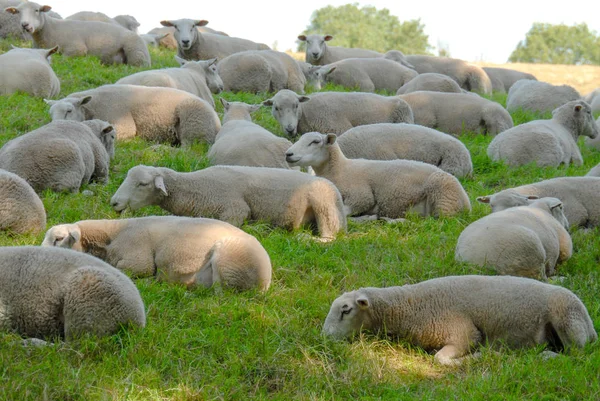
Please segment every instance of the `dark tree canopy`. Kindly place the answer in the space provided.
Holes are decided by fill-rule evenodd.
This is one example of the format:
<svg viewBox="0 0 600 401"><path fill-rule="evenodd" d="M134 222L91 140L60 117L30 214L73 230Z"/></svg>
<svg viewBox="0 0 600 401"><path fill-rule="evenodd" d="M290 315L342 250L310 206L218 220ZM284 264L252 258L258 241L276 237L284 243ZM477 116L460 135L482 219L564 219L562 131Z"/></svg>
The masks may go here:
<svg viewBox="0 0 600 401"><path fill-rule="evenodd" d="M544 23L534 23L524 40L519 43L509 58L510 62L548 63L553 64L600 64L600 39L594 31L590 31L586 23L570 26L562 24L556 25Z"/></svg>
<svg viewBox="0 0 600 401"><path fill-rule="evenodd" d="M418 20L400 22L397 16L391 15L388 9L377 10L374 6L366 6L359 8L357 3L337 7L329 6L319 9L313 12L310 23L303 34L325 34L335 36L330 45L344 47L368 49L383 52L390 50L399 50L408 54L428 54L429 47L428 36L424 32L424 25ZM299 42L298 51L304 51L304 42Z"/></svg>

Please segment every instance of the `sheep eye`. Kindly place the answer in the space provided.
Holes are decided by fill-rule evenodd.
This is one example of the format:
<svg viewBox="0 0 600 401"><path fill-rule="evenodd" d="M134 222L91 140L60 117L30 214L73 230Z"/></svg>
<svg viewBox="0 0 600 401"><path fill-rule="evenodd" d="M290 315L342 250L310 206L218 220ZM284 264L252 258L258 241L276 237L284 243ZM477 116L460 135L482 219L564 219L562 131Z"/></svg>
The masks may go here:
<svg viewBox="0 0 600 401"><path fill-rule="evenodd" d="M65 238L63 237L56 237L54 242L56 243L61 241Z"/></svg>
<svg viewBox="0 0 600 401"><path fill-rule="evenodd" d="M347 308L347 305L344 305L341 312L340 320L343 320L343 316L346 315L347 315L354 309L352 308Z"/></svg>
<svg viewBox="0 0 600 401"><path fill-rule="evenodd" d="M140 182L139 181L138 186L148 186L149 184L150 183Z"/></svg>
<svg viewBox="0 0 600 401"><path fill-rule="evenodd" d="M279 111L279 107L275 107L275 111Z"/></svg>
<svg viewBox="0 0 600 401"><path fill-rule="evenodd" d="M73 111L71 110L67 110L66 113L70 113Z"/></svg>
<svg viewBox="0 0 600 401"><path fill-rule="evenodd" d="M310 144L309 142L309 146L311 145L320 143L320 140L313 140Z"/></svg>

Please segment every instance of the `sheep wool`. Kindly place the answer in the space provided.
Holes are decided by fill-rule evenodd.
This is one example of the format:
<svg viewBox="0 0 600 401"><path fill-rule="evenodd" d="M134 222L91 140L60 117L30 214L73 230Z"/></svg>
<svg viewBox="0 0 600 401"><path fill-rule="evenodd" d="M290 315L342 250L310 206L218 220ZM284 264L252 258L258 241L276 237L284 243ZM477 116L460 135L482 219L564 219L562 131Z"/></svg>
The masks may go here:
<svg viewBox="0 0 600 401"><path fill-rule="evenodd" d="M30 185L25 180L13 173L0 169L0 231L8 231L9 233L22 234L29 233L36 234L44 230L46 226L46 215L43 203Z"/></svg>

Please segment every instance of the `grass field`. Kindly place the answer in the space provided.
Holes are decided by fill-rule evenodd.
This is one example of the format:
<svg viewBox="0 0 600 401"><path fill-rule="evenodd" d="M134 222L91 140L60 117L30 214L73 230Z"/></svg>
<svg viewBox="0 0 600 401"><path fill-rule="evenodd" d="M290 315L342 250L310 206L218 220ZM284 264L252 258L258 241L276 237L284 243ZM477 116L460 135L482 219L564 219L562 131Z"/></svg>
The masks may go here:
<svg viewBox="0 0 600 401"><path fill-rule="evenodd" d="M427 219L410 216L405 224L370 223L363 225L349 224L349 231L330 244L315 243L299 232L288 232L259 223L243 225L244 230L258 238L271 256L274 272L272 287L265 295L256 292L216 294L212 289L188 291L179 286L156 282L152 278L136 280L147 309L147 327L99 339L91 337L41 348L23 348L18 335L0 332L0 400L237 400L258 399L295 400L600 400L600 342L550 360L542 360L539 349L495 352L484 347L481 358L457 367L441 367L433 363L433 356L405 342L364 333L353 341L335 342L322 337L319 333L332 301L343 292L366 286L401 285L447 275L492 274L454 261L454 248L459 234L469 223L489 213L488 207L474 202L476 197L509 187L555 177L583 175L600 161L600 152L581 147L586 164L580 167L538 168L533 166L511 169L487 159L486 150L491 138L466 133L460 138L472 152L475 169L474 177L461 180L473 203L473 211L453 218ZM138 164L165 166L180 171L193 171L208 166L204 143L183 149L135 141L119 142L108 186L86 185L95 195L44 193L42 197L48 216L48 226L85 219L119 218L108 203L130 168ZM559 284L573 290L583 301L600 331L599 229L573 230L574 256L557 270L565 279ZM95 58L66 58L55 56L52 63L62 83L61 96L109 83L141 69L126 66L101 66ZM18 94L0 98L0 144L51 121L43 100ZM44 236L10 236L0 233L0 246L40 244ZM172 51L152 51L153 68L176 66ZM283 134L267 108L255 113L255 121L275 133ZM268 98L269 94L256 95L223 93L225 99L257 103ZM165 215L159 208L153 207L120 216ZM516 124L536 118L529 114L512 114ZM7 42L0 42L2 52L10 47ZM505 97L495 95L494 100L504 103Z"/></svg>

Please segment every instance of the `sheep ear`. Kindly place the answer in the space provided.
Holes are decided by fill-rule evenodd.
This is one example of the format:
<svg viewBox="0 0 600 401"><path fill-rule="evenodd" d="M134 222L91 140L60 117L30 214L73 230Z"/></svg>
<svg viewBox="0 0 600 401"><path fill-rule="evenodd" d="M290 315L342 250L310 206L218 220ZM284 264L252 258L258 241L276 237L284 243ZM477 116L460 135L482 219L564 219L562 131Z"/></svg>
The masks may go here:
<svg viewBox="0 0 600 401"><path fill-rule="evenodd" d="M206 26L209 22L210 21L204 20L197 20L194 25L197 26Z"/></svg>
<svg viewBox="0 0 600 401"><path fill-rule="evenodd" d="M70 241L69 239L69 244L71 247L76 243L80 241L81 235L80 229L78 227L70 230L69 231L69 235Z"/></svg>
<svg viewBox="0 0 600 401"><path fill-rule="evenodd" d="M299 96L298 99L300 103L306 102L306 101L310 100L310 97L306 96Z"/></svg>
<svg viewBox="0 0 600 401"><path fill-rule="evenodd" d="M92 96L86 96L82 98L81 98L79 102L78 101L79 105L80 106L84 105L90 102L92 98Z"/></svg>
<svg viewBox="0 0 600 401"><path fill-rule="evenodd" d="M581 105L576 105L574 109L575 112L577 112L581 111L582 107Z"/></svg>
<svg viewBox="0 0 600 401"><path fill-rule="evenodd" d="M230 103L226 100L224 98L220 98L220 100L225 110L228 110L230 106Z"/></svg>
<svg viewBox="0 0 600 401"><path fill-rule="evenodd" d="M174 57L175 59L180 65L181 66L185 65L188 61L189 60L186 60L176 55Z"/></svg>
<svg viewBox="0 0 600 401"><path fill-rule="evenodd" d="M7 12L13 14L18 14L19 12L19 10L17 8L13 7L7 7L9 8L5 8L5 12Z"/></svg>
<svg viewBox="0 0 600 401"><path fill-rule="evenodd" d="M58 45L52 48L47 51L46 58L50 57L51 55L55 53L59 50L59 46Z"/></svg>
<svg viewBox="0 0 600 401"><path fill-rule="evenodd" d="M298 38L298 40L302 41L306 41L307 39L308 38L304 35L300 35L296 38Z"/></svg>
<svg viewBox="0 0 600 401"><path fill-rule="evenodd" d="M162 35L155 36L156 41L159 41L165 38L170 34L168 33L166 33Z"/></svg>
<svg viewBox="0 0 600 401"><path fill-rule="evenodd" d="M164 20L160 22L161 24L162 25L166 27L174 27L174 25L171 21L167 20Z"/></svg>
<svg viewBox="0 0 600 401"><path fill-rule="evenodd" d="M560 200L557 199L554 201L549 205L551 210L554 210L556 208L562 208L563 204Z"/></svg>
<svg viewBox="0 0 600 401"><path fill-rule="evenodd" d="M337 67L336 66L333 66L325 68L324 72L324 76L328 75L334 71L335 71Z"/></svg>
<svg viewBox="0 0 600 401"><path fill-rule="evenodd" d="M253 113L259 110L261 106L260 104L253 104L255 105L250 105L248 108L249 113Z"/></svg>
<svg viewBox="0 0 600 401"><path fill-rule="evenodd" d="M329 41L333 39L333 36L331 35L325 35L324 38L325 41Z"/></svg>
<svg viewBox="0 0 600 401"><path fill-rule="evenodd" d="M168 196L168 193L164 183L164 180L162 176L158 175L159 176L156 176L154 180L155 188L160 190L165 196Z"/></svg>
<svg viewBox="0 0 600 401"><path fill-rule="evenodd" d="M210 66L218 62L218 58L215 58L207 60L207 66Z"/></svg>
<svg viewBox="0 0 600 401"><path fill-rule="evenodd" d="M115 128L111 125L110 125L106 127L102 130L102 134L107 134L111 133L114 129Z"/></svg>
<svg viewBox="0 0 600 401"><path fill-rule="evenodd" d="M51 6L45 5L40 8L41 13L42 12L49 12L51 10Z"/></svg>
<svg viewBox="0 0 600 401"><path fill-rule="evenodd" d="M263 107L264 106L270 107L273 106L273 100L271 99L269 99L262 102Z"/></svg>
<svg viewBox="0 0 600 401"><path fill-rule="evenodd" d="M364 310L370 307L370 303L368 299L365 295L359 295L356 299L356 303L359 308L363 310Z"/></svg>
<svg viewBox="0 0 600 401"><path fill-rule="evenodd" d="M535 200L540 199L539 196L533 195L526 195L525 197L529 200Z"/></svg>
<svg viewBox="0 0 600 401"><path fill-rule="evenodd" d="M479 196L481 197L477 197L476 200L481 203L488 204L490 203L491 199L491 197L489 196Z"/></svg>
<svg viewBox="0 0 600 401"><path fill-rule="evenodd" d="M326 144L329 145L333 145L336 141L337 137L335 134L329 133L326 137Z"/></svg>
<svg viewBox="0 0 600 401"><path fill-rule="evenodd" d="M44 99L42 100L47 104L51 106L55 104L56 103L58 102L56 100Z"/></svg>

